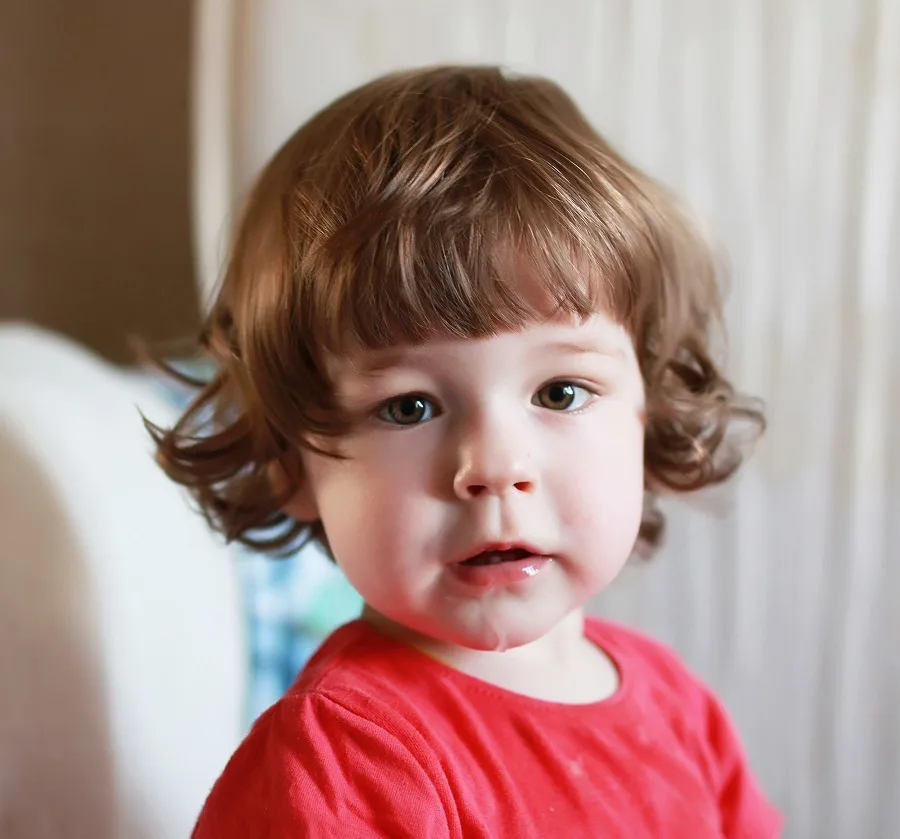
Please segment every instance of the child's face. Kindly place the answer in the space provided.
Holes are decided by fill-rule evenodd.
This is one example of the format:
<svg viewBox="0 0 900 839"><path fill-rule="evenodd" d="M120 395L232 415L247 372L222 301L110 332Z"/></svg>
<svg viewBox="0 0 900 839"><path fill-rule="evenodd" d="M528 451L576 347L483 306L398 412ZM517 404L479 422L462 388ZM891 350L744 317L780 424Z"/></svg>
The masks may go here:
<svg viewBox="0 0 900 839"><path fill-rule="evenodd" d="M340 400L368 416L340 445L345 461L303 451L307 484L288 508L298 516L321 518L336 561L369 606L385 617L430 638L475 649L494 649L536 641L615 577L632 551L641 518L643 493L643 384L631 340L623 328L601 314L585 322L553 322L481 340L444 340L382 352L365 351L336 363L332 371Z"/></svg>

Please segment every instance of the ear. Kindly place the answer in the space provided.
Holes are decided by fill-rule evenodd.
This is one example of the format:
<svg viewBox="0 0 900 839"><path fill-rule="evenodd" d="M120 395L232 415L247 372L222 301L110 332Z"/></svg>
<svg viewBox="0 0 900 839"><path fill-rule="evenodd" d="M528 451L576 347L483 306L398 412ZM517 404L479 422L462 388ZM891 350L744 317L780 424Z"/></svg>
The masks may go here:
<svg viewBox="0 0 900 839"><path fill-rule="evenodd" d="M301 522L316 522L320 517L314 493L307 477L298 453L286 453L278 460L270 462L268 466L269 481L275 496L283 496L287 493L287 500L282 503L281 508L284 512Z"/></svg>

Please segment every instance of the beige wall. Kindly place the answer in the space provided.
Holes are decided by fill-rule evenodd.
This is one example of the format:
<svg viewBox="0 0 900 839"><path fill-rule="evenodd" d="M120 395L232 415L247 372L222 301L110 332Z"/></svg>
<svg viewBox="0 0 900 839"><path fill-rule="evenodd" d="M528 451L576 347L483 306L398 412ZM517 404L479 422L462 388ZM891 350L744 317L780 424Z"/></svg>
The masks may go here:
<svg viewBox="0 0 900 839"><path fill-rule="evenodd" d="M127 335L137 333L154 340L179 336L194 330L197 317L190 246L188 156L188 94L190 3L186 0L155 0L151 3L114 0L0 0L0 319L29 319L64 332L116 359L127 358Z"/></svg>

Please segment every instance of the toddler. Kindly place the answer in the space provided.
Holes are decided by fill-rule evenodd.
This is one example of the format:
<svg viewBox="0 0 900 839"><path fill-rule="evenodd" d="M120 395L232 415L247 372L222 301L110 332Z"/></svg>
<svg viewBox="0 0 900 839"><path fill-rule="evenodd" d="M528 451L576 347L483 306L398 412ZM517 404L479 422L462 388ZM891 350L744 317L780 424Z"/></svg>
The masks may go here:
<svg viewBox="0 0 900 839"><path fill-rule="evenodd" d="M322 837L413 839L586 838L773 839L782 822L757 786L723 706L669 649L627 628L584 616L584 605L612 582L632 553L650 554L662 536L658 494L692 491L727 479L740 464L734 422L762 430L763 418L752 402L737 396L712 357L710 343L721 316L710 250L667 194L609 147L555 83L486 67L440 67L386 75L343 96L301 126L268 163L246 202L201 343L216 370L174 429L152 428L161 464L173 479L190 488L214 527L256 549L288 552L313 539L327 550L366 603L362 616L330 635L284 697L260 717L214 786L196 825L195 839Z"/></svg>

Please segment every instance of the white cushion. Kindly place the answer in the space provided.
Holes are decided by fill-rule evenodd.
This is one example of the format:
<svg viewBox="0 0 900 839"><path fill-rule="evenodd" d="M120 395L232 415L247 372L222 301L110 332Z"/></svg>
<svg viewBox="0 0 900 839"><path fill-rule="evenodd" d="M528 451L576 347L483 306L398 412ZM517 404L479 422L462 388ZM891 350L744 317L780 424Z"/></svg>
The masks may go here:
<svg viewBox="0 0 900 839"><path fill-rule="evenodd" d="M170 422L174 411L151 384L94 356L63 338L23 325L0 326L0 825L4 836L37 838L186 837L209 788L241 736L244 652L233 554L209 530L183 494L158 470L137 408L156 422Z"/></svg>

